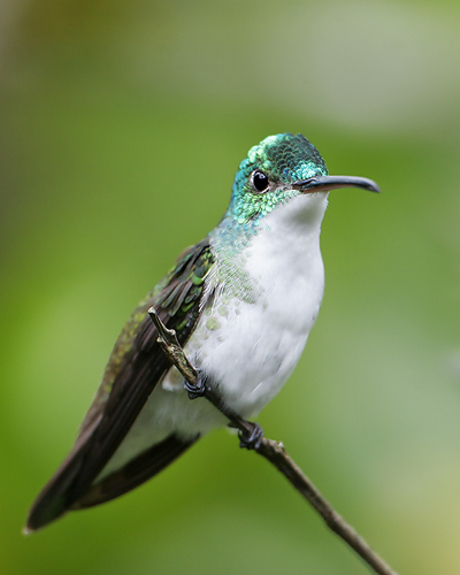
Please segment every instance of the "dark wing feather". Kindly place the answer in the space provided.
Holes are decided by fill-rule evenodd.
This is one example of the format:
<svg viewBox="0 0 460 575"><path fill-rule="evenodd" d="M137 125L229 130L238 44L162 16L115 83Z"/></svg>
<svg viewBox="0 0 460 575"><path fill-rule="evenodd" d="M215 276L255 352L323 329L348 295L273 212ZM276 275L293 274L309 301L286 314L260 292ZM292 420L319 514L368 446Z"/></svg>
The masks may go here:
<svg viewBox="0 0 460 575"><path fill-rule="evenodd" d="M155 386L171 366L157 342L157 332L147 313L148 308L154 305L160 317L167 327L175 329L180 343L184 345L195 327L204 295L205 278L214 260L209 242L205 239L182 254L175 268L138 306L117 341L108 363L101 385L82 425L74 447L65 461L39 495L30 512L26 530L31 531L38 529L61 515L85 494L94 480L106 465L129 430Z"/></svg>
<svg viewBox="0 0 460 575"><path fill-rule="evenodd" d="M97 505L111 500L135 488L158 473L183 453L197 441L200 436L188 441L184 441L172 435L145 451L129 462L125 466L92 485L87 490L71 507L72 510L81 509Z"/></svg>

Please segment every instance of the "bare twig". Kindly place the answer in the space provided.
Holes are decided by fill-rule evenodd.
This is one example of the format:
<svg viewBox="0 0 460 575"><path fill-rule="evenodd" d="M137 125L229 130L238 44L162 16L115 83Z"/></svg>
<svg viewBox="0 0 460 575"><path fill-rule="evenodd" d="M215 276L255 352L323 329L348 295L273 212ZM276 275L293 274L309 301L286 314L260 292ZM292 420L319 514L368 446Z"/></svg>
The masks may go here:
<svg viewBox="0 0 460 575"><path fill-rule="evenodd" d="M365 562L379 575L398 575L370 547L365 541L334 509L309 479L287 454L282 443L263 437L255 451L264 457L280 471L323 518L329 528L333 531L358 553ZM199 389L200 383L198 373L188 360L182 348L178 342L175 331L166 328L153 307L148 312L159 333L158 341L173 365L178 369L190 386ZM245 437L253 431L255 425L242 418L227 406L215 391L207 385L201 394L227 417L233 427L239 429L241 436Z"/></svg>

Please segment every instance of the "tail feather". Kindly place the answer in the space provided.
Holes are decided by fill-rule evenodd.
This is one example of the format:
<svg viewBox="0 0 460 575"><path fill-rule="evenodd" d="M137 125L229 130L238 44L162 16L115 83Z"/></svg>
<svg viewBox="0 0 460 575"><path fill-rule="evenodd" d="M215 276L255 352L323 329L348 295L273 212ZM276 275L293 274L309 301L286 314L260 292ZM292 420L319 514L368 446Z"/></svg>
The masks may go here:
<svg viewBox="0 0 460 575"><path fill-rule="evenodd" d="M120 469L112 473L100 481L92 483L84 487L78 484L78 475L84 463L86 442L78 442L74 449L39 495L30 511L24 532L27 534L38 530L60 517L69 510L76 510L94 506L115 498L137 487L158 473L172 462L196 442L200 436L187 440L183 440L172 435L145 451L127 463ZM78 485L78 491L74 488Z"/></svg>
<svg viewBox="0 0 460 575"><path fill-rule="evenodd" d="M166 467L189 448L198 440L199 436L187 441L178 439L175 435L171 435L130 461L122 468L112 473L100 481L92 484L87 491L69 507L73 510L86 508L101 504L117 497L137 487L154 476Z"/></svg>

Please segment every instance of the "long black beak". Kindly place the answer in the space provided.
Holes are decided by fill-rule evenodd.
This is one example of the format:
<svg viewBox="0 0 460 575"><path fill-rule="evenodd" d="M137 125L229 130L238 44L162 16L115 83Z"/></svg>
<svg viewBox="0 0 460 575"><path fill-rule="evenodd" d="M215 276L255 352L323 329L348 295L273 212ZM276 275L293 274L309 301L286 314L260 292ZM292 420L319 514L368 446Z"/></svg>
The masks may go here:
<svg viewBox="0 0 460 575"><path fill-rule="evenodd" d="M365 189L372 192L379 193L380 191L377 185L374 181L367 178L348 176L318 176L299 181L294 184L293 187L298 189L304 193L325 192L333 189L349 187L353 187Z"/></svg>

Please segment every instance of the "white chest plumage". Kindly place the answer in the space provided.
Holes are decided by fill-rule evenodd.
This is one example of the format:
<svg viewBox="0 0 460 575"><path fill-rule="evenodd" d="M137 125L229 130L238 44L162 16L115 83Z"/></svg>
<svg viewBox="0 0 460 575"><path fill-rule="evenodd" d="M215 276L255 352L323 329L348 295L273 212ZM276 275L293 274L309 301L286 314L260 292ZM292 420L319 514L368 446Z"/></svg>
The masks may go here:
<svg viewBox="0 0 460 575"><path fill-rule="evenodd" d="M263 218L256 234L251 238L238 263L244 267L236 281L245 281L244 295L249 291L252 297L240 297L238 287L225 286L219 290L217 267L209 279L216 289L216 294L203 312L196 329L185 348L186 353L190 360L206 374L230 407L245 417L255 415L276 395L291 373L299 359L319 310L324 288L324 271L319 244L320 226L327 203L327 195L322 193L296 197ZM175 369L171 369L161 384L156 387L130 431L105 469L103 475L120 466L131 457L173 433L185 438L203 434L215 427L225 425L225 418L205 399L190 400L184 390L181 377ZM217 266L227 264L219 260L219 253L217 249Z"/></svg>
<svg viewBox="0 0 460 575"><path fill-rule="evenodd" d="M252 301L232 299L227 300L225 290L215 298L209 318L205 314L197 331L196 343L193 338L191 344L197 361L203 370L216 384L220 392L232 408L246 417L256 414L276 395L291 373L297 363L319 310L324 288L324 271L319 244L319 230L326 203L325 193L315 198L302 196L293 199L287 204L278 208L264 218L257 234L252 238L244 253L244 268L251 285L254 297Z"/></svg>

